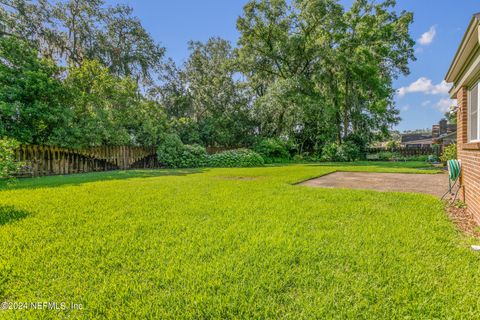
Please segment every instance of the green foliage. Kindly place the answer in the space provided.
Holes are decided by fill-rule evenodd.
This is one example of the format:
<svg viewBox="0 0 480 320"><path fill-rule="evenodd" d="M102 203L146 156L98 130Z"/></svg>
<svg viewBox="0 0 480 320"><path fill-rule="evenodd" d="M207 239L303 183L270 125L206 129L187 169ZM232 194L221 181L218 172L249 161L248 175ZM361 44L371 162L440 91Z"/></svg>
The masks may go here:
<svg viewBox="0 0 480 320"><path fill-rule="evenodd" d="M387 151L382 151L371 155L375 157L375 160L382 161L399 161L420 162L435 162L435 158L431 155L406 156L402 156L401 154L397 152Z"/></svg>
<svg viewBox="0 0 480 320"><path fill-rule="evenodd" d="M180 118L172 118L169 123L169 127L170 127L172 131L176 132L178 134L182 141L188 144L196 144L200 143L200 135L198 125L194 119L186 117L182 117Z"/></svg>
<svg viewBox="0 0 480 320"><path fill-rule="evenodd" d="M378 159L381 161L392 161L392 160L400 158L400 155L397 153L389 151L383 151L378 153Z"/></svg>
<svg viewBox="0 0 480 320"><path fill-rule="evenodd" d="M386 143L386 148L390 150L392 150L396 149L400 147L400 142L397 140L391 140Z"/></svg>
<svg viewBox="0 0 480 320"><path fill-rule="evenodd" d="M457 146L456 144L453 144L446 146L443 151L441 157L440 155L440 160L444 163L446 163L448 160L457 159Z"/></svg>
<svg viewBox="0 0 480 320"><path fill-rule="evenodd" d="M300 163L304 161L305 161L305 159L304 155L300 154L297 154L293 156L293 160L296 162Z"/></svg>
<svg viewBox="0 0 480 320"><path fill-rule="evenodd" d="M456 200L453 204L453 205L455 208L464 209L468 207L466 203L460 200ZM480 226L477 226L475 229L476 232L480 232Z"/></svg>
<svg viewBox="0 0 480 320"><path fill-rule="evenodd" d="M168 121L167 116L161 105L154 101L139 97L135 104L130 107L127 113L122 120L123 124L128 130L130 138L129 144L154 147L158 146L168 128Z"/></svg>
<svg viewBox="0 0 480 320"><path fill-rule="evenodd" d="M127 5L106 6L103 1L38 1L10 0L0 6L0 136L13 137L23 143L52 144L68 147L111 145L132 145L159 146L165 132L175 132L184 143L215 147L252 147L259 137L271 138L254 147L270 162L284 162L295 153L315 155L322 154L324 160L352 161L364 153L365 144L388 134L388 128L400 120L394 105L393 78L408 74L414 43L408 31L414 17L408 12L395 10L395 1L389 0L381 2L357 0L347 7L334 0L275 0L252 0L247 2L236 24L240 35L236 48L224 39L211 38L204 42L189 42L190 55L185 63L178 67L171 61L163 61L164 49L155 42ZM57 65L68 65L67 71Z"/></svg>
<svg viewBox="0 0 480 320"><path fill-rule="evenodd" d="M165 49L157 44L143 27L140 20L132 14L134 9L124 4L107 5L102 0L70 0L54 1L44 0L40 1L10 0L0 2L0 37L5 35L29 41L44 56L55 59L56 63L61 64L66 61L75 65L81 65L85 59L100 61L113 74L123 77L132 77L145 84L150 84L160 69Z"/></svg>
<svg viewBox="0 0 480 320"><path fill-rule="evenodd" d="M204 166L207 160L207 156L206 149L199 145L184 145L180 138L175 134L168 134L163 139L157 150L157 154L159 162L169 168L194 168Z"/></svg>
<svg viewBox="0 0 480 320"><path fill-rule="evenodd" d="M399 158L400 160L405 161L418 161L427 162L429 158L429 155L420 155L418 156L412 156L404 157L404 156Z"/></svg>
<svg viewBox="0 0 480 320"><path fill-rule="evenodd" d="M20 145L16 140L9 138L0 139L0 178L12 178L12 175L18 172L21 167L21 163L17 162L15 156L15 151Z"/></svg>
<svg viewBox="0 0 480 320"><path fill-rule="evenodd" d="M184 145L180 138L175 134L167 134L161 142L157 150L158 159L161 164L171 168L176 168L180 166L180 160L183 153Z"/></svg>
<svg viewBox="0 0 480 320"><path fill-rule="evenodd" d="M0 37L0 135L16 139L20 142L37 144L54 142L57 136L61 136L68 125L71 112L67 106L68 93L65 89L60 79L61 68L57 67L51 60L39 59L37 51L26 42L14 37Z"/></svg>
<svg viewBox="0 0 480 320"><path fill-rule="evenodd" d="M337 151L338 147L336 143L327 143L323 148L321 154L321 160L330 162L337 161L336 155L337 157Z"/></svg>
<svg viewBox="0 0 480 320"><path fill-rule="evenodd" d="M182 69L170 61L166 65L165 70L161 76L163 83L151 92L157 95L171 118L172 125L185 143L199 143L206 146L214 146L233 147L252 144L254 133L254 123L251 113L250 102L252 95L235 76L235 59L231 45L228 41L217 38L212 38L205 42L189 42L190 56Z"/></svg>
<svg viewBox="0 0 480 320"><path fill-rule="evenodd" d="M209 155L208 159L207 166L212 167L249 167L264 166L264 160L261 155L251 150L247 149L238 149L236 150L231 150Z"/></svg>
<svg viewBox="0 0 480 320"><path fill-rule="evenodd" d="M265 160L257 153L248 149L239 149L226 151L208 156L205 148L199 145L185 145L176 134L167 134L158 148L157 155L160 163L170 168L194 168L206 166L209 167L247 167L262 166Z"/></svg>
<svg viewBox="0 0 480 320"><path fill-rule="evenodd" d="M245 5L243 15L236 21L240 36L237 52L239 69L247 76L247 83L258 97L254 104L261 134L270 137L295 137L302 151L318 151L324 143L341 142L352 134L361 137L363 142L370 142L377 136L387 135L389 127L400 120L393 101L394 91L392 80L401 74L409 74L408 63L414 59L414 43L408 31L413 19L412 13L403 11L399 13L394 11L395 1L376 2L360 0L356 1L347 9L336 1L320 1L316 0L290 1L283 0L275 1L251 0Z"/></svg>
<svg viewBox="0 0 480 320"><path fill-rule="evenodd" d="M336 157L337 157L337 161L354 161L360 159L361 154L360 149L356 144L350 141L346 141L338 147Z"/></svg>
<svg viewBox="0 0 480 320"><path fill-rule="evenodd" d="M262 140L256 144L254 150L262 156L267 163L280 162L287 160L291 157L284 142L278 139L272 138L267 138Z"/></svg>
<svg viewBox="0 0 480 320"><path fill-rule="evenodd" d="M436 155L429 155L427 159L427 162L433 163L437 163L439 161L439 157Z"/></svg>
<svg viewBox="0 0 480 320"><path fill-rule="evenodd" d="M38 59L38 52L23 41L13 37L0 37L0 135L14 138L22 143L58 145L64 147L77 147L107 145L126 145L139 144L145 146L156 146L166 129L167 118L159 103L146 99L139 94L139 88L135 81L127 77L119 77L111 74L107 68L97 61L84 60L81 66L70 66L65 80L61 76L62 68L57 67L52 60Z"/></svg>
<svg viewBox="0 0 480 320"><path fill-rule="evenodd" d="M111 74L107 68L102 66L98 61L85 61L80 67L72 66L69 70L65 83L72 95L73 115L71 122L71 131L61 139L69 145L89 146L108 145L126 145L140 143L144 145L157 145L166 127L166 116L160 106L154 102L145 100L139 93L139 88L135 81L127 77L121 78Z"/></svg>
<svg viewBox="0 0 480 320"><path fill-rule="evenodd" d="M355 171L422 173L409 163L377 163L368 165L350 164L293 165L276 167L194 170L145 170L84 174L21 180L10 189L0 182L0 242L2 246L0 269L0 289L7 301L62 301L83 304L83 310L2 310L3 319L42 319L58 318L81 319L201 319L235 318L258 319L469 319L480 313L478 297L480 279L479 256L468 247L478 240L461 234L445 215L443 203L431 196L415 194L291 186L294 183L340 170Z"/></svg>
<svg viewBox="0 0 480 320"><path fill-rule="evenodd" d="M330 143L325 145L322 150L321 161L335 162L339 162L354 161L359 159L361 155L360 149L354 142L347 141L340 145L334 143Z"/></svg>
<svg viewBox="0 0 480 320"><path fill-rule="evenodd" d="M194 144L196 145L184 145L182 153L179 160L180 162L178 168L196 168L205 166L208 160L207 155L206 149L202 146Z"/></svg>

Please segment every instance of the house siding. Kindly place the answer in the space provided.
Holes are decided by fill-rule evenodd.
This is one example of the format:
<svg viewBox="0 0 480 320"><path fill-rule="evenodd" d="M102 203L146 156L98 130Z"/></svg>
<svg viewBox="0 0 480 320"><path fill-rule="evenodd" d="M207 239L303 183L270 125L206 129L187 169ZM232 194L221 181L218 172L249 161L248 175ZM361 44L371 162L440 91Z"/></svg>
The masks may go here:
<svg viewBox="0 0 480 320"><path fill-rule="evenodd" d="M457 147L458 157L462 163L462 171L460 197L467 205L469 214L473 216L477 223L480 223L480 144L474 144L468 143L467 127L468 121L468 91L466 87L461 87L457 94L458 109L457 114Z"/></svg>

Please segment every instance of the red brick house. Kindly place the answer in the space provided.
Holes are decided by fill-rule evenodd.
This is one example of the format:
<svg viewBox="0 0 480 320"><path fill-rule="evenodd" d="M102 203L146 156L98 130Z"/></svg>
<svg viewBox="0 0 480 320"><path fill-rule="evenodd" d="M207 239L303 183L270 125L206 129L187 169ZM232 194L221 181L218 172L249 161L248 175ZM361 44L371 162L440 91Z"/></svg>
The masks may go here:
<svg viewBox="0 0 480 320"><path fill-rule="evenodd" d="M458 157L462 163L463 173L461 179L461 184L460 197L468 204L468 210L474 217L476 221L480 223L480 106L480 14L475 14L472 19L457 51L446 76L446 81L454 84L450 92L452 99L457 99L458 108L457 111L457 145Z"/></svg>

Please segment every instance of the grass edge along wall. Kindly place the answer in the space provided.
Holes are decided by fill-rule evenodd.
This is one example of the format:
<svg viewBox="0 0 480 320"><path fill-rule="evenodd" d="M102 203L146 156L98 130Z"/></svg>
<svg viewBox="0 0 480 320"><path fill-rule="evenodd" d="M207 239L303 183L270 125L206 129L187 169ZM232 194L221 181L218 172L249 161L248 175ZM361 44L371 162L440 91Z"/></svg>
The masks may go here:
<svg viewBox="0 0 480 320"><path fill-rule="evenodd" d="M480 43L479 45L480 14L476 13L473 17L461 42L458 50L445 78L447 82L454 83L450 93L452 99L457 99L458 106L457 111L457 121L458 125L457 136L458 159L462 162L462 170L460 198L467 203L469 213L480 223L480 116Z"/></svg>

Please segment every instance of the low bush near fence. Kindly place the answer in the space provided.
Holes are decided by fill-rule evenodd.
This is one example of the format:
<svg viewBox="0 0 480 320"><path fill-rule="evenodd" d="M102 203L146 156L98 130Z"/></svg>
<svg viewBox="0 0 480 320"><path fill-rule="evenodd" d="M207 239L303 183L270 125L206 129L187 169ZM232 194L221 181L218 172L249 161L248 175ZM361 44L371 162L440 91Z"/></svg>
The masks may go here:
<svg viewBox="0 0 480 320"><path fill-rule="evenodd" d="M232 150L219 153L208 156L207 165L210 167L251 167L260 166L264 165L264 159L257 153L251 150L247 149L238 149L236 150Z"/></svg>
<svg viewBox="0 0 480 320"><path fill-rule="evenodd" d="M400 153L396 152L386 151L381 152L372 154L368 154L367 158L368 160L387 161L412 161L431 162L435 162L439 159L438 158L435 154L429 155L407 156L402 156Z"/></svg>
<svg viewBox="0 0 480 320"><path fill-rule="evenodd" d="M280 163L288 161L290 158L290 154L284 142L277 139L269 138L268 139L264 139L259 142L254 148L255 151L262 156L266 163Z"/></svg>
<svg viewBox="0 0 480 320"><path fill-rule="evenodd" d="M157 150L158 159L161 164L169 168L183 168L212 167L247 167L262 166L265 162L261 155L249 149L240 149L224 151L216 154L208 155L204 147L197 145L184 145L177 135L169 135L164 140Z"/></svg>
<svg viewBox="0 0 480 320"><path fill-rule="evenodd" d="M199 145L185 145L176 134L170 134L172 135L167 135L157 150L157 154L159 162L169 168L188 168L201 167L205 165L207 160L207 153L205 148Z"/></svg>
<svg viewBox="0 0 480 320"><path fill-rule="evenodd" d="M20 170L22 163L16 161L15 150L19 147L19 143L16 140L7 138L8 139L0 139L0 178L11 178L14 174Z"/></svg>
<svg viewBox="0 0 480 320"><path fill-rule="evenodd" d="M400 158L400 154L393 152L387 151L383 151L385 152L379 152L377 155L378 160L385 161L389 161L394 160Z"/></svg>
<svg viewBox="0 0 480 320"><path fill-rule="evenodd" d="M436 146L432 147L410 148L395 148L391 149L377 148L369 148L367 151L366 158L369 160L392 161L414 161L437 162L442 149L440 146Z"/></svg>
<svg viewBox="0 0 480 320"><path fill-rule="evenodd" d="M340 145L335 143L325 145L322 151L321 161L344 162L350 161L354 161L360 159L360 148L353 142L348 141Z"/></svg>

